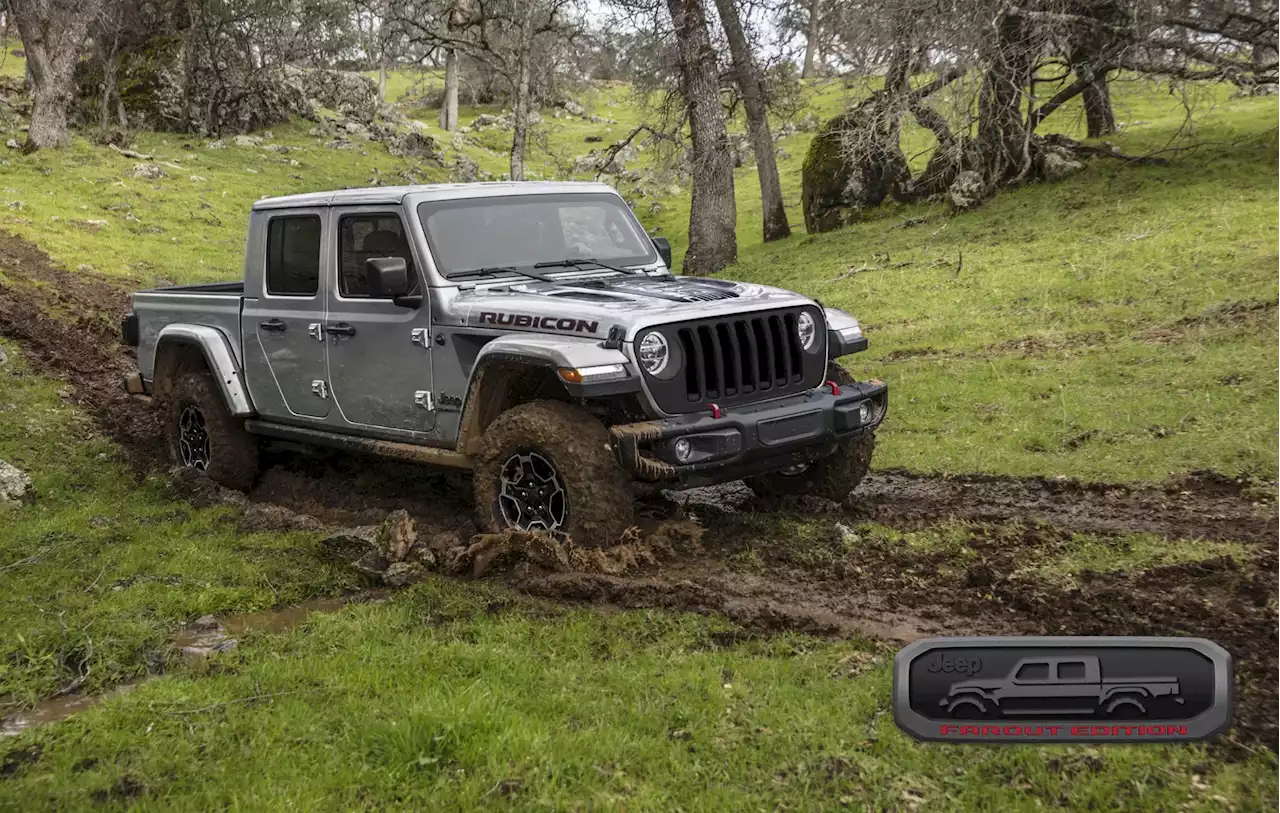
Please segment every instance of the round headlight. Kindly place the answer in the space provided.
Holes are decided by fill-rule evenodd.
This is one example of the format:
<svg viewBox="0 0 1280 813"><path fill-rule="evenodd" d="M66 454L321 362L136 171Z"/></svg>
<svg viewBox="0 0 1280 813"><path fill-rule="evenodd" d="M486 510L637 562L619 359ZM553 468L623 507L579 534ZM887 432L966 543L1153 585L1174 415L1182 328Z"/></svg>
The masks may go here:
<svg viewBox="0 0 1280 813"><path fill-rule="evenodd" d="M817 333L815 320L811 314L807 312L801 312L798 317L797 322L797 329L800 341L803 347L806 351L810 351L815 348L817 339Z"/></svg>
<svg viewBox="0 0 1280 813"><path fill-rule="evenodd" d="M641 366L649 375L656 375L660 373L666 368L669 361L669 350L667 341L661 333L653 332L648 334L641 340L638 350L638 359Z"/></svg>

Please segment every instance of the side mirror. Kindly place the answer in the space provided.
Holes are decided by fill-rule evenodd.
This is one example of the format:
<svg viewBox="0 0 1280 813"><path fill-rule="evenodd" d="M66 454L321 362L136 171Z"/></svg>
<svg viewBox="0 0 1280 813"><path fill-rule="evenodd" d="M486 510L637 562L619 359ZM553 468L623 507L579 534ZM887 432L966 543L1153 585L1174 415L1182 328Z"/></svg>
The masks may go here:
<svg viewBox="0 0 1280 813"><path fill-rule="evenodd" d="M667 238L659 236L651 238L653 243L665 265L670 271L672 264L672 252L670 244Z"/></svg>
<svg viewBox="0 0 1280 813"><path fill-rule="evenodd" d="M366 261L366 271L367 285L370 297L377 298L394 298L406 295L410 289L407 264L403 258L392 257L372 258Z"/></svg>

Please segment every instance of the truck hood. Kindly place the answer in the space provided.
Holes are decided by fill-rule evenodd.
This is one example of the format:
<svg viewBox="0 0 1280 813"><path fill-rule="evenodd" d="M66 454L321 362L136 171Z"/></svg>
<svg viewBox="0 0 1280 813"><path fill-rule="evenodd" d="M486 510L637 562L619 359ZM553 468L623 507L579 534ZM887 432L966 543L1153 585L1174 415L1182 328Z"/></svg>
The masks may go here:
<svg viewBox="0 0 1280 813"><path fill-rule="evenodd" d="M652 277L636 275L594 279L570 279L547 282L533 281L500 288L478 289L459 294L452 302L453 315L466 326L585 335L606 335L614 325L622 327L628 340L639 330L648 326L691 319L808 304L813 301L793 292L768 286L714 279L667 276ZM595 330L585 329L594 324Z"/></svg>

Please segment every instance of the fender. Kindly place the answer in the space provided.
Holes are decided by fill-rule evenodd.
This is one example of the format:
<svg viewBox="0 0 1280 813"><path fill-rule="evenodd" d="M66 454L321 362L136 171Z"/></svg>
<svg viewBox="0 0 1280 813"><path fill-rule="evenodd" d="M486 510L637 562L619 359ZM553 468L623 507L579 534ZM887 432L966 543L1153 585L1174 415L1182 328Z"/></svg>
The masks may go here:
<svg viewBox="0 0 1280 813"><path fill-rule="evenodd" d="M218 384L226 404L233 417L252 417L256 412L251 403L240 366L228 339L221 331L213 327L187 324L169 324L159 332L156 343L157 359L165 346L173 344L193 345L200 348L208 367Z"/></svg>
<svg viewBox="0 0 1280 813"><path fill-rule="evenodd" d="M471 454L485 428L497 416L504 398L479 398L482 390L493 394L495 385L505 394L506 382L500 374L495 382L486 382L487 371L499 371L506 365L524 365L545 370L564 386L572 396L582 397L640 391L641 385L638 372L626 354L620 349L604 348L601 341L548 334L543 335L523 333L497 337L482 347L474 362L463 406L457 450ZM628 378L593 384L571 384L556 376L557 371L566 368L578 369L620 363L628 373Z"/></svg>

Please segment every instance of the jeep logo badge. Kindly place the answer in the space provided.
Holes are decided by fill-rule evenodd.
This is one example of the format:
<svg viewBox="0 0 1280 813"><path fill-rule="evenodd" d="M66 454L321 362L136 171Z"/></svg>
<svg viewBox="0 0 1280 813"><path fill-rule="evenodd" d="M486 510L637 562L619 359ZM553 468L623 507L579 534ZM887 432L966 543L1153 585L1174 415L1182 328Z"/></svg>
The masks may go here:
<svg viewBox="0 0 1280 813"><path fill-rule="evenodd" d="M924 639L903 648L894 659L893 712L899 727L919 740L958 742L1157 742L1203 740L1228 729L1234 688L1231 655L1205 639L1149 637L973 637Z"/></svg>

